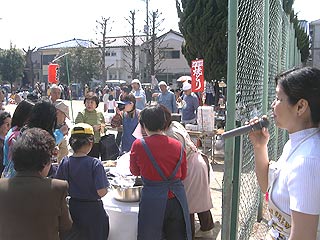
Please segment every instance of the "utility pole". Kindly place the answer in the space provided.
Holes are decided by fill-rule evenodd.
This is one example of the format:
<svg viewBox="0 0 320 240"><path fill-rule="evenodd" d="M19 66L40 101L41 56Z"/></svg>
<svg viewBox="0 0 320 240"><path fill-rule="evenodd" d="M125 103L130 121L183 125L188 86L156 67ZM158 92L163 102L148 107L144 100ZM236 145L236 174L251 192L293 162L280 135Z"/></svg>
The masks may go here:
<svg viewBox="0 0 320 240"><path fill-rule="evenodd" d="M144 27L144 31L146 34L146 39L148 42L149 36L149 0L145 0L146 2L146 25Z"/></svg>
<svg viewBox="0 0 320 240"><path fill-rule="evenodd" d="M136 77L136 68L135 64L136 60L136 53L135 49L136 45L135 40L135 11L131 11L132 17L131 15L132 19L132 47L133 45L132 50L132 79L135 79Z"/></svg>
<svg viewBox="0 0 320 240"><path fill-rule="evenodd" d="M149 38L149 0L145 0L146 4L146 22L145 20L146 25L144 27L144 31L146 35L146 50L145 48L146 56L145 75L145 82L148 82L150 79L150 62L149 64L150 59L150 55Z"/></svg>
<svg viewBox="0 0 320 240"><path fill-rule="evenodd" d="M101 51L101 76L104 81L105 81L107 77L106 74L106 67L105 63L106 51L106 45L109 43L106 38L108 21L110 20L110 17L106 18L105 17L101 17L101 21L96 20L97 26L97 30L100 31L101 37L102 37L101 44L99 42L98 45Z"/></svg>
<svg viewBox="0 0 320 240"><path fill-rule="evenodd" d="M152 27L151 44L151 51L150 68L150 74L151 76L155 76L155 44L156 38L155 40L156 34L155 35L156 21L156 17L158 13L159 12L153 12L152 15Z"/></svg>

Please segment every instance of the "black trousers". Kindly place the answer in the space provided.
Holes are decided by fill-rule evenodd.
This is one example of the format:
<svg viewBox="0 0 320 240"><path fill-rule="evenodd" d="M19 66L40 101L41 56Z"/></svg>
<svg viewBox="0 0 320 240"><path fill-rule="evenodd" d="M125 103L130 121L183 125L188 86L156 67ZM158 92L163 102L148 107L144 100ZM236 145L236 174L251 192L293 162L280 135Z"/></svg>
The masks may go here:
<svg viewBox="0 0 320 240"><path fill-rule="evenodd" d="M90 152L89 151L88 156L95 157L95 158L99 158L100 156L100 144L98 143L94 143L92 148Z"/></svg>
<svg viewBox="0 0 320 240"><path fill-rule="evenodd" d="M103 201L81 201L71 198L69 202L69 207L72 218L75 226L78 232L78 236L74 239L89 240L107 240L109 233L109 217L105 211L103 207Z"/></svg>
<svg viewBox="0 0 320 240"><path fill-rule="evenodd" d="M200 230L204 231L208 231L214 228L214 224L211 212L209 211L211 210L207 210L207 211L199 213L197 213L199 219L200 225ZM192 238L194 239L195 233L195 219L194 214L190 214L190 218L192 234Z"/></svg>
<svg viewBox="0 0 320 240"><path fill-rule="evenodd" d="M171 198L173 199L168 199L166 209L163 226L163 239L168 240L185 240L187 235L186 232L186 227L183 212L183 210L177 198Z"/></svg>

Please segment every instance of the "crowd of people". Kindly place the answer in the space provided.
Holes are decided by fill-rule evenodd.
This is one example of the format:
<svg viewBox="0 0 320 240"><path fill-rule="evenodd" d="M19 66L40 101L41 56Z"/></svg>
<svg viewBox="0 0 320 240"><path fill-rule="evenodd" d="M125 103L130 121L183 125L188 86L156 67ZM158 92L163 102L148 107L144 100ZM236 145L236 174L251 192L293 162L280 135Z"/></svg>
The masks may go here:
<svg viewBox="0 0 320 240"><path fill-rule="evenodd" d="M151 104L147 104L146 92L138 79L134 79L129 86L122 86L117 96L112 88L105 89L105 96L99 96L88 88L84 100L84 109L77 114L74 125L70 129L65 119L70 119L69 107L61 98L61 88L52 85L49 98L45 100L22 100L17 106L12 116L2 108L0 112L0 156L2 160L0 186L0 239L87 239L91 240L108 239L109 231L109 217L103 206L102 198L107 194L110 185L101 161L101 138L107 133L105 113L112 114L111 125L118 130L117 142L120 149L120 154L130 152L130 170L133 176L141 176L143 185L139 209L137 239L191 240L197 237L212 237L215 224L210 210L213 206L210 191L210 164L208 158L199 151L186 130L183 124L196 123L196 111L202 101L191 89L191 84L187 81L182 84L182 95L170 90L165 82L158 83L160 91L150 96L156 100ZM262 191L269 194L269 210L272 221L268 239L317 239L320 208L317 198L320 192L319 185L315 180L319 175L319 152L317 146L320 140L319 124L320 118L320 70L313 68L293 69L276 77L276 98L272 105L276 125L288 131L290 137L278 162L270 163L268 157L268 146L269 134L266 128L248 134L253 145L256 167L256 174ZM178 113L180 106L182 115L181 122L172 121L172 113ZM205 103L209 105L214 101L213 96L208 97L212 90L208 89ZM195 213L201 223L198 230L195 226ZM104 105L103 112L97 110L101 101ZM252 119L249 124L255 124L259 119Z"/></svg>
<svg viewBox="0 0 320 240"><path fill-rule="evenodd" d="M149 142L147 126L150 122L158 122L157 130L164 133L171 124L171 113L177 111L174 107L167 109L164 105L154 104L147 104L146 92L142 89L140 80L134 79L130 86L122 86L119 96L115 96L112 88L108 89L102 99L94 92L88 89L84 98L84 110L79 112L70 131L65 119L70 119L70 111L68 106L61 97L61 88L53 83L50 89L50 94L47 99L26 97L19 102L12 116L3 109L0 115L0 131L2 158L0 183L10 187L3 190L0 194L9 195L3 198L3 204L8 205L18 189L15 185L25 180L25 187L19 194L23 195L32 188L40 186L46 196L39 199L44 202L39 206L52 205L55 209L51 211L49 216L41 216L42 208L37 209L35 204L31 204L28 198L25 203L23 197L11 203L23 206L30 203L32 207L18 222L22 222L35 216L44 224L43 233L38 232L42 239L46 231L51 236L44 239L68 239L74 235L77 239L107 239L109 232L109 218L103 207L101 199L108 191L109 183L100 159L101 154L100 139L106 132L105 113L98 110L98 105L103 102L105 112L115 115L112 121L114 127L118 127L118 141L121 154L132 151L132 157L135 151L132 147L137 139L133 134L139 124L143 126L141 134L144 134L147 143ZM195 235L194 218L193 214L198 213L200 219L202 210L194 212L192 204L188 205L190 195L189 190L194 191L197 187L186 180L185 185L190 187L185 192L182 180L191 179L196 175L191 175L191 168L187 162L189 158L184 149L192 144L188 142L173 140L168 133L165 137L180 147L177 153L177 158L172 158L169 169L179 173L176 177L174 173L170 181L176 186L171 192L171 182L168 186L170 203L165 221L160 210L158 221L158 229L154 229L159 234L159 239L164 236L168 239L192 239ZM203 176L205 180L204 190L209 193L209 169L202 157L192 157L193 161L202 162ZM205 205L205 211L209 216L209 222L201 222L201 231L212 233L213 223L209 205ZM5 239L19 239L22 231L15 232L13 226L0 234ZM21 212L19 207L13 212L14 205L9 207L10 211L3 211L0 223L4 223L9 212L15 215L14 220ZM30 239L37 239L33 223L28 223L29 232L23 227L24 232L30 234ZM149 239L148 235L140 233L148 229L139 221L139 239ZM142 198L139 217L143 215L145 199ZM153 115L153 109L161 112L164 118L160 121L157 114ZM177 104L175 96L170 90L171 102ZM167 201L165 196L162 200L162 210L167 209L163 204ZM144 183L155 179L147 177L143 179ZM131 174L145 176L137 170ZM158 97L166 95L164 87L162 91ZM30 155L21 161L24 152ZM172 227L179 218L178 228ZM143 119L143 114L151 111L152 115L148 114ZM147 234L153 235L153 230L149 229ZM197 152L196 146L192 145L193 152ZM190 177L187 173L187 164L190 169ZM39 194L40 189L36 189L33 194ZM169 172L165 171L165 178L169 177ZM175 216L182 213L179 209L180 204L184 214ZM206 198L211 203L210 193ZM51 190L46 186L51 184L53 186ZM148 190L146 183L143 192ZM23 162L21 168L17 161ZM173 156L170 150L167 156ZM59 196L61 201L55 201ZM55 179L65 180L66 182L60 181ZM51 227L47 225L54 222Z"/></svg>

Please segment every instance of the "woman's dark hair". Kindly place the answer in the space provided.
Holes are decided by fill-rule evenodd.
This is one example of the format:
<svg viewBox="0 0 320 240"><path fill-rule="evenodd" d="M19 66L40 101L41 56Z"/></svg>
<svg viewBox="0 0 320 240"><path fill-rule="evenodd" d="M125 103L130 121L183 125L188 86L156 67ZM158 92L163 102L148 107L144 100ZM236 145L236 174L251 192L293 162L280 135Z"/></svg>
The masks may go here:
<svg viewBox="0 0 320 240"><path fill-rule="evenodd" d="M94 139L93 135L85 134L75 134L70 136L69 143L73 151L75 152L83 146L89 143L94 141Z"/></svg>
<svg viewBox="0 0 320 240"><path fill-rule="evenodd" d="M109 101L112 101L114 98L112 94L110 94L108 98Z"/></svg>
<svg viewBox="0 0 320 240"><path fill-rule="evenodd" d="M131 94L129 94L124 97L123 97L122 101L125 102L131 102L133 103L133 107L131 111L135 110L136 108L136 99L134 95L130 93Z"/></svg>
<svg viewBox="0 0 320 240"><path fill-rule="evenodd" d="M98 96L93 92L91 91L87 93L84 100L84 104L85 104L87 100L91 100L95 101L96 105L97 108L99 104L99 100Z"/></svg>
<svg viewBox="0 0 320 240"><path fill-rule="evenodd" d="M130 87L125 85L121 87L121 90L128 94L131 92L132 88L130 85Z"/></svg>
<svg viewBox="0 0 320 240"><path fill-rule="evenodd" d="M148 106L143 109L140 113L140 117L139 122L143 128L145 128L150 131L156 131L163 130L166 124L166 118L165 113L162 107L158 104L153 106Z"/></svg>
<svg viewBox="0 0 320 240"><path fill-rule="evenodd" d="M160 104L160 109L161 107L163 111L165 116L166 121L162 130L166 130L170 126L172 121L171 114L171 113L168 108L163 105Z"/></svg>
<svg viewBox="0 0 320 240"><path fill-rule="evenodd" d="M129 94L125 96L122 100L122 101L127 102L131 102L135 104L136 104L136 100L135 96L131 93L129 93Z"/></svg>
<svg viewBox="0 0 320 240"><path fill-rule="evenodd" d="M42 129L36 128L31 128L26 130L25 130L13 145L12 148L12 160L14 164L14 169L17 171L41 171L45 165L49 163L51 159L52 153L55 147L55 141L53 137L46 131Z"/></svg>
<svg viewBox="0 0 320 240"><path fill-rule="evenodd" d="M54 129L56 128L56 120L57 122L56 115L56 110L55 106L51 103L47 101L41 101L37 103L36 103L33 108L29 119L27 123L27 127L30 128L39 128L43 129L47 131L53 136Z"/></svg>
<svg viewBox="0 0 320 240"><path fill-rule="evenodd" d="M316 124L320 122L320 70L316 68L304 67L305 68L292 69L282 73L275 78L276 84L280 86L284 92L288 97L288 102L292 105L296 104L300 99L305 99L308 103L310 108L312 121Z"/></svg>
<svg viewBox="0 0 320 240"><path fill-rule="evenodd" d="M32 92L27 95L27 99L31 101L36 103L39 99L38 94L36 92Z"/></svg>
<svg viewBox="0 0 320 240"><path fill-rule="evenodd" d="M16 126L20 128L24 126L25 122L26 123L30 116L30 114L35 104L32 102L28 100L22 100L17 106L13 114L11 126Z"/></svg>
<svg viewBox="0 0 320 240"><path fill-rule="evenodd" d="M10 113L6 112L2 112L1 114L0 112L0 125L1 127L4 123L5 119L10 118L11 118L11 117Z"/></svg>

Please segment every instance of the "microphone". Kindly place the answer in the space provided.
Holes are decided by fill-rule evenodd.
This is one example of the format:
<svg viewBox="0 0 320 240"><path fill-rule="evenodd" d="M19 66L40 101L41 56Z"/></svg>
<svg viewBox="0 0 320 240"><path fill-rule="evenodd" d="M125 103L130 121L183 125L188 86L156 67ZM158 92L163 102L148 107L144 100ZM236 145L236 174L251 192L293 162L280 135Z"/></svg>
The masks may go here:
<svg viewBox="0 0 320 240"><path fill-rule="evenodd" d="M226 138L238 136L245 134L251 131L260 130L264 127L268 127L269 126L269 122L267 118L261 118L258 122L252 125L248 125L242 126L238 128L233 129L226 132L221 135L224 139Z"/></svg>

